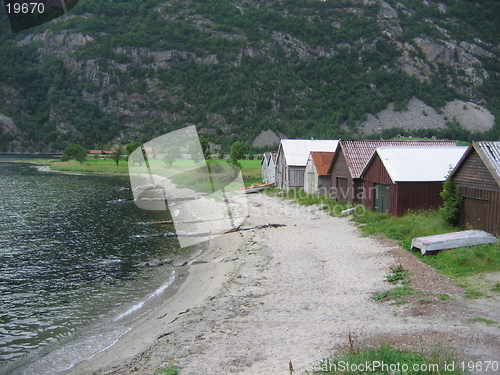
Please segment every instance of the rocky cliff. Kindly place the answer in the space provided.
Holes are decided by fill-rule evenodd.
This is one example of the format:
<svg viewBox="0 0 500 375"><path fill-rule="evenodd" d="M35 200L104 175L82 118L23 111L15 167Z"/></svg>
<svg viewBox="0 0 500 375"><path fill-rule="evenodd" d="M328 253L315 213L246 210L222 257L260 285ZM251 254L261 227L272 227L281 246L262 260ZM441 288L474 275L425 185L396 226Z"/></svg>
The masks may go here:
<svg viewBox="0 0 500 375"><path fill-rule="evenodd" d="M442 129L428 135L462 138L496 138L500 133L494 115L500 112L499 94L500 12L498 3L492 0L478 3L462 0L427 1L325 0L257 2L248 0L230 1L201 0L100 2L88 0L79 3L69 14L47 24L15 34L7 30L2 13L3 36L0 40L0 137L0 148L11 151L57 150L72 142L81 143L90 148L121 142L146 139L189 124L196 124L200 132L212 142L226 147L237 139L251 143L262 131L270 130L292 137L330 137L375 136L392 127L410 131L421 129ZM464 118L464 105L471 109ZM416 107L421 121L412 114ZM447 113L454 106L461 110Z"/></svg>

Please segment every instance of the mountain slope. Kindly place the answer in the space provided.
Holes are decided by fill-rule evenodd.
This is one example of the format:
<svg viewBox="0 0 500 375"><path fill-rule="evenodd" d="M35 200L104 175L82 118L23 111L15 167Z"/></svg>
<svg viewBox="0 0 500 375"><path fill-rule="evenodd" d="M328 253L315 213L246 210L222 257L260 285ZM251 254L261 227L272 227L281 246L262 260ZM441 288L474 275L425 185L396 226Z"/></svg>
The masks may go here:
<svg viewBox="0 0 500 375"><path fill-rule="evenodd" d="M146 140L187 124L196 124L200 132L211 141L226 147L237 139L250 143L261 131L269 129L294 137L344 137L363 136L360 124L370 113L375 115L391 102L396 110L404 110L415 96L438 111L454 99L472 101L489 109L497 118L495 126L483 134L473 134L449 119L451 124L427 134L440 137L497 139L499 135L500 7L497 1L444 0L436 4L427 0L381 1L370 0L316 1L290 0L262 2L258 1L192 0L175 1L141 0L110 1L82 0L68 15L48 24L16 34L6 30L5 14L1 13L0 67L0 148L13 151L61 149L71 141L93 148L117 141Z"/></svg>

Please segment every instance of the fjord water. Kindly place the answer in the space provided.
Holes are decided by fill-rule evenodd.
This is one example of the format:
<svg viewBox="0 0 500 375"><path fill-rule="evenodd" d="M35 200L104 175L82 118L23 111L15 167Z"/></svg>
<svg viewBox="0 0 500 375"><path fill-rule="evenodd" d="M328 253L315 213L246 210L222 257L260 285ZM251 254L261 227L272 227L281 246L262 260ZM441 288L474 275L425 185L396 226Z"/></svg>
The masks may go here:
<svg viewBox="0 0 500 375"><path fill-rule="evenodd" d="M0 373L6 373L31 356L40 362L35 373L53 373L71 365L74 360L90 356L112 344L126 329L115 321L126 312L139 310L145 300L161 292L172 282L174 271L171 266L153 268L140 266L143 262L153 259L184 257L176 240L167 238L138 238L134 236L161 231L156 227L136 223L157 220L169 220L168 212L141 211L130 199L132 195L127 189L130 185L126 176L97 176L43 172L25 163L0 162ZM39 359L45 351L55 350L77 339L86 340L82 347L91 348L89 353L75 352L64 360L61 354L45 363ZM102 337L92 342L92 336L85 337L86 327L93 327ZM102 327L107 327L109 332L105 332L95 322L102 322ZM58 364L53 361L67 361ZM170 231L174 228L161 228Z"/></svg>

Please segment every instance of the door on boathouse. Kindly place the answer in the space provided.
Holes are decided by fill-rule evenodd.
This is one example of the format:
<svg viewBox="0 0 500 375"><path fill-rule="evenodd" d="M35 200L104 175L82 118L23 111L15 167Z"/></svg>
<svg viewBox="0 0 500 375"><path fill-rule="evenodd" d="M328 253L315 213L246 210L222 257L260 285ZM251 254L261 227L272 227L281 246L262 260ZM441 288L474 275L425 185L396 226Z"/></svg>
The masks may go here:
<svg viewBox="0 0 500 375"><path fill-rule="evenodd" d="M374 186L375 190L374 211L383 213L388 211L389 193L389 187L387 184L375 183Z"/></svg>

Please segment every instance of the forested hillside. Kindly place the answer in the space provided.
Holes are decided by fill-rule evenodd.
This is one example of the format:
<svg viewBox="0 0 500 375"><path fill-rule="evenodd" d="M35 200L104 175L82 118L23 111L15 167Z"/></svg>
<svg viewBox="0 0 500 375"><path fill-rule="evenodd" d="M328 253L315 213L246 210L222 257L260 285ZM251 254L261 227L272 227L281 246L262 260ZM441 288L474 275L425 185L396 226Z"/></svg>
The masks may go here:
<svg viewBox="0 0 500 375"><path fill-rule="evenodd" d="M413 96L440 112L447 102L457 99L471 101L488 109L496 118L493 128L476 133L464 129L452 118L444 128L407 131L408 135L469 139L500 139L500 3L496 0L443 0L439 2L424 0L284 0L268 1L238 0L183 0L179 1L141 0L81 0L69 14L47 24L14 34L10 31L3 3L0 12L0 151L38 151L61 150L69 143L79 143L88 148L104 147L116 142L144 141L188 124L196 124L200 133L212 142L226 148L237 139L249 143L262 131L269 129L294 137L334 138L364 136L358 124L370 114L375 115L390 103L403 112ZM375 133L371 137L388 135ZM398 133L404 132L404 123Z"/></svg>

